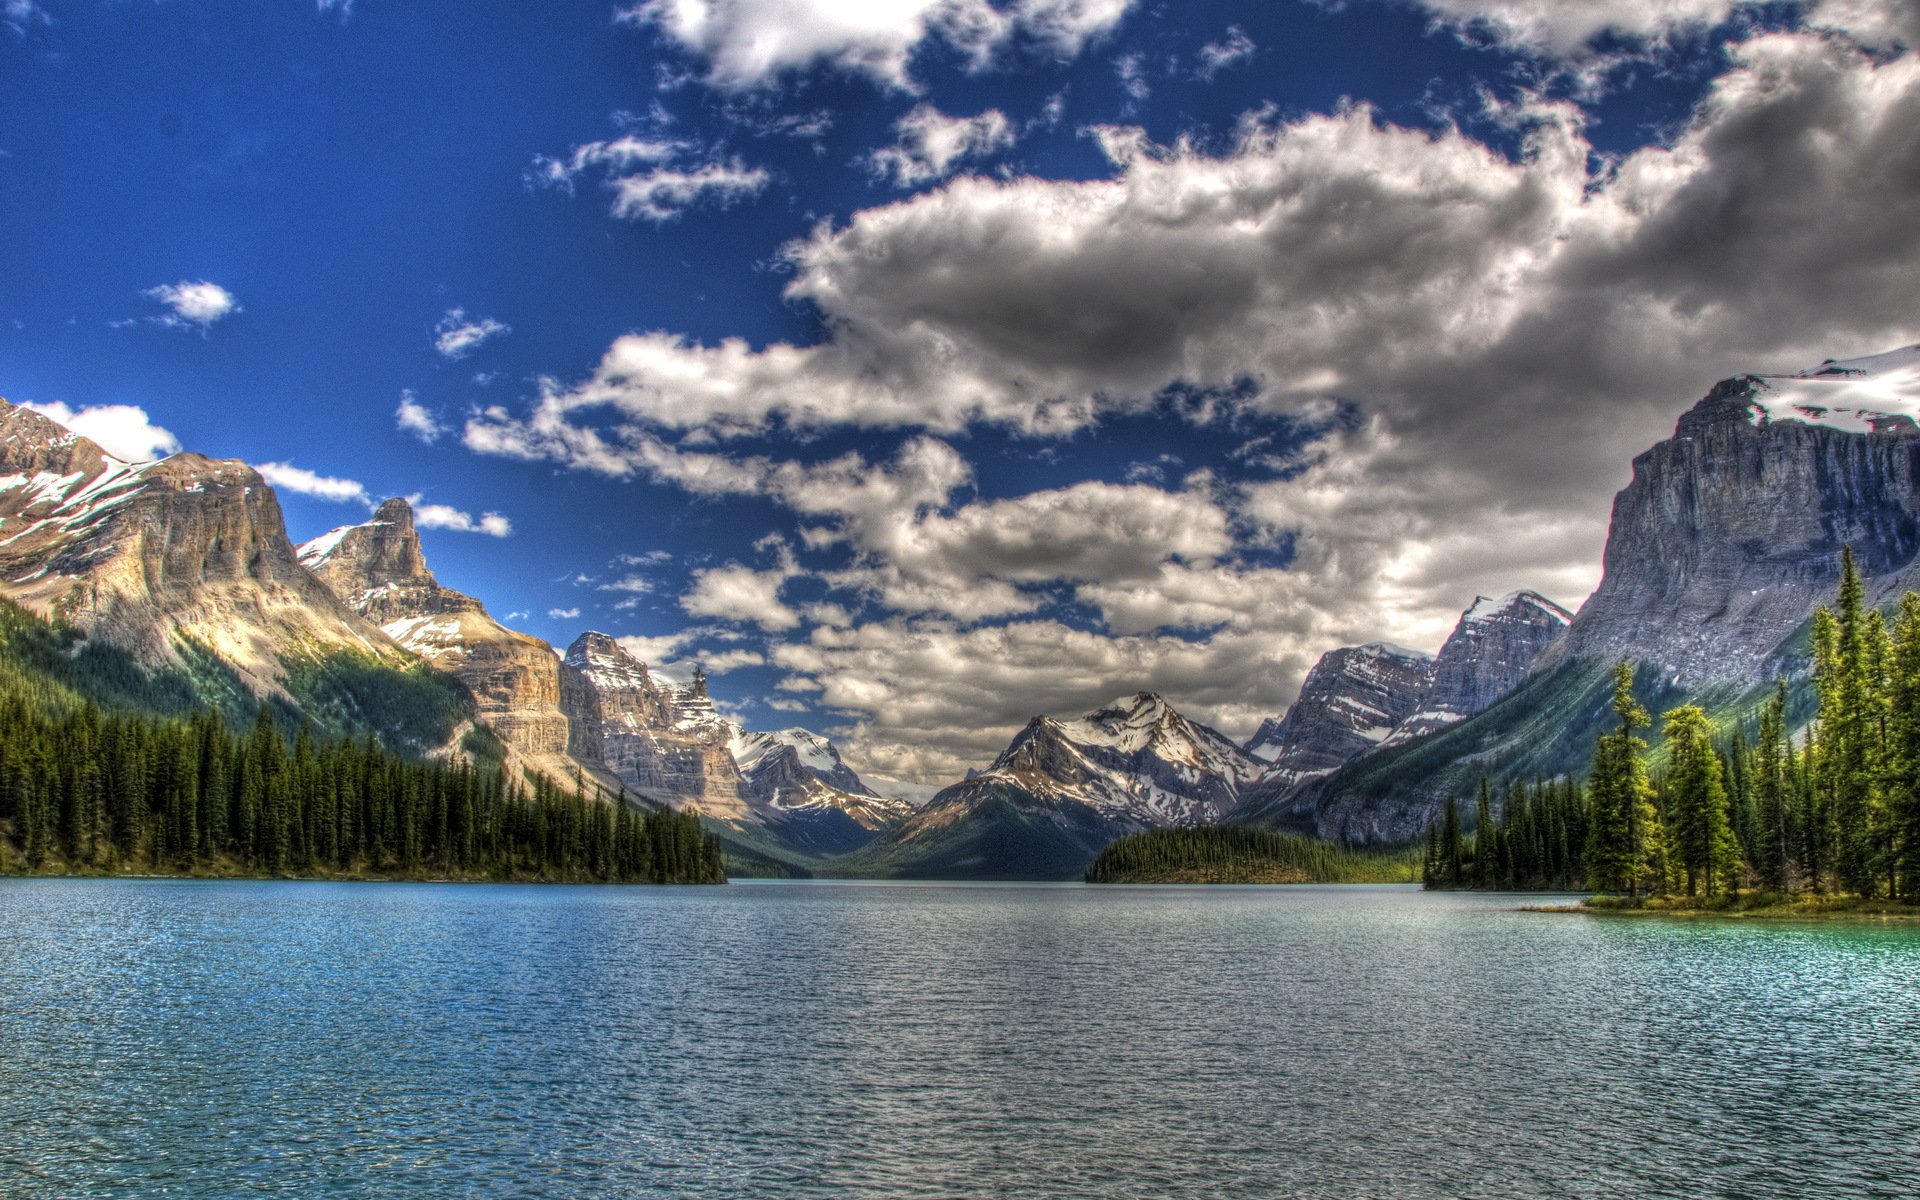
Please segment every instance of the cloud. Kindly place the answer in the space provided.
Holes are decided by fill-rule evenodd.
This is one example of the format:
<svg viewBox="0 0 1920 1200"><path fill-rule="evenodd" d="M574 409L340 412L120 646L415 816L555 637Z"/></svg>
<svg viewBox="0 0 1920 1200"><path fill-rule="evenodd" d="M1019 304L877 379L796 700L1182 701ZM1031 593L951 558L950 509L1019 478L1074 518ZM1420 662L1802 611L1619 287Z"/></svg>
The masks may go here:
<svg viewBox="0 0 1920 1200"><path fill-rule="evenodd" d="M32 0L0 0L0 22L6 25L17 34L24 34L28 28L36 24L51 25L51 19L41 5Z"/></svg>
<svg viewBox="0 0 1920 1200"><path fill-rule="evenodd" d="M816 677L828 706L855 714L860 751L896 778L985 756L1031 710L1071 712L1137 686L1153 686L1238 733L1291 699L1303 669L1331 645L1382 637L1434 647L1472 596L1531 586L1573 604L1595 583L1611 494L1626 482L1632 455L1671 433L1675 416L1724 375L1783 370L1913 342L1920 259L1920 57L1862 53L1855 38L1903 30L1904 12L1827 9L1849 32L1759 32L1728 48L1724 69L1665 140L1621 157L1598 155L1576 106L1522 93L1482 113L1513 139L1503 150L1456 128L1398 128L1362 104L1293 118L1249 117L1230 146L1158 145L1134 128L1093 130L1113 165L1107 179L965 178L817 229L784 250L790 300L811 304L825 333L816 345L699 344L662 330L621 337L584 380L546 381L530 410L487 409L466 424L468 446L716 495L766 494L795 514L809 550L844 557L817 572L837 604L877 607L881 616L852 627L813 620L769 579L786 641L768 655L793 677ZM969 501L973 467L942 436L990 423L1036 437L1066 437L1116 414L1150 412L1172 388L1227 396L1211 419L1247 412L1296 421L1310 442L1261 446L1227 479L1172 491L1142 483ZM732 438L844 428L899 431L893 456L785 463L728 452Z"/></svg>
<svg viewBox="0 0 1920 1200"><path fill-rule="evenodd" d="M225 317L240 310L232 294L219 285L206 281L183 281L173 284L156 286L146 290L145 295L160 302L171 310L169 314L155 319L159 323L177 328L204 331Z"/></svg>
<svg viewBox="0 0 1920 1200"><path fill-rule="evenodd" d="M1151 95L1151 87L1147 81L1144 55L1136 52L1120 56L1114 60L1115 72L1123 92L1133 102L1143 101Z"/></svg>
<svg viewBox="0 0 1920 1200"><path fill-rule="evenodd" d="M972 117L949 117L927 104L920 104L895 122L896 144L876 151L867 159L872 172L880 178L891 178L896 187L906 188L948 176L962 161L990 155L1013 145L1015 136L1009 119L997 109L990 109Z"/></svg>
<svg viewBox="0 0 1920 1200"><path fill-rule="evenodd" d="M1221 71L1250 60L1257 48L1255 43L1238 25L1228 27L1222 41L1204 44L1198 53L1199 64L1195 72L1199 78L1210 81Z"/></svg>
<svg viewBox="0 0 1920 1200"><path fill-rule="evenodd" d="M771 633L795 629L801 622L800 614L780 600L779 595L786 583L800 574L790 555L783 554L781 564L763 572L735 562L694 572L692 585L680 599L680 607L690 615L705 616L727 621L753 624Z"/></svg>
<svg viewBox="0 0 1920 1200"><path fill-rule="evenodd" d="M702 149L696 142L630 136L576 146L565 158L537 157L526 178L530 186L552 187L572 194L579 176L598 173L613 196L610 211L616 218L666 223L703 204L725 208L759 194L773 180L769 171L748 165L736 157L723 157Z"/></svg>
<svg viewBox="0 0 1920 1200"><path fill-rule="evenodd" d="M1742 0L1580 0L1576 3L1539 3L1535 0L1411 0L1416 6L1430 13L1437 27L1449 29L1466 39L1499 43L1534 55L1566 59L1590 53L1594 42L1603 35L1658 44L1685 32L1703 30L1728 20Z"/></svg>
<svg viewBox="0 0 1920 1200"><path fill-rule="evenodd" d="M849 4L839 0L645 0L622 11L621 21L650 29L704 63L703 82L720 89L738 91L769 87L789 75L818 67L866 76L884 87L907 91L917 90L909 69L916 52L926 43L942 43L959 52L971 70L985 70L1012 49L1023 46L1062 59L1075 58L1086 45L1120 24L1133 0L891 0L885 3Z"/></svg>
<svg viewBox="0 0 1920 1200"><path fill-rule="evenodd" d="M448 309L434 328L434 347L442 357L451 360L461 359L486 342L511 332L509 325L489 317L469 318L463 308Z"/></svg>
<svg viewBox="0 0 1920 1200"><path fill-rule="evenodd" d="M361 483L348 479L321 475L311 470L283 462L256 463L255 468L266 482L277 490L288 491L329 502L356 502L370 507L372 503L369 492Z"/></svg>
<svg viewBox="0 0 1920 1200"><path fill-rule="evenodd" d="M153 423L144 409L131 405L90 406L76 411L63 402L27 402L22 406L41 413L76 433L93 441L111 456L129 462L153 460L178 452L182 446L170 431Z"/></svg>
<svg viewBox="0 0 1920 1200"><path fill-rule="evenodd" d="M431 411L417 401L411 391L403 391L401 400L394 413L396 425L401 430L412 434L425 443L431 444L447 430Z"/></svg>
<svg viewBox="0 0 1920 1200"><path fill-rule="evenodd" d="M477 518L462 510L443 504L422 503L418 496L408 498L414 509L415 523L419 528L481 533L493 537L508 537L512 532L512 524L508 518L496 512L486 512Z"/></svg>
<svg viewBox="0 0 1920 1200"><path fill-rule="evenodd" d="M547 614L548 618L554 620L570 620L577 619L581 614L581 610L577 608L556 608L549 609Z"/></svg>
<svg viewBox="0 0 1920 1200"><path fill-rule="evenodd" d="M645 173L625 176L610 182L615 194L611 210L615 217L661 223L672 221L690 209L705 204L724 208L760 193L772 179L763 168L745 166L737 157L685 169L663 168Z"/></svg>

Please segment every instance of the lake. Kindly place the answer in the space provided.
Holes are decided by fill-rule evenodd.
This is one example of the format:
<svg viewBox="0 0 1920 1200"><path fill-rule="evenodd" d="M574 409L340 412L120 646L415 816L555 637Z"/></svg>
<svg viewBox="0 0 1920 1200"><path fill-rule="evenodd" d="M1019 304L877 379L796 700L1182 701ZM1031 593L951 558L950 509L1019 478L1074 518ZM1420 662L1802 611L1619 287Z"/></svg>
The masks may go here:
<svg viewBox="0 0 1920 1200"><path fill-rule="evenodd" d="M647 1196L1913 1196L1920 1173L1920 928L1870 924L1766 925L1523 913L1520 895L1427 894L1400 887L1220 888L754 882L707 889L246 882L0 880L0 1194Z"/></svg>

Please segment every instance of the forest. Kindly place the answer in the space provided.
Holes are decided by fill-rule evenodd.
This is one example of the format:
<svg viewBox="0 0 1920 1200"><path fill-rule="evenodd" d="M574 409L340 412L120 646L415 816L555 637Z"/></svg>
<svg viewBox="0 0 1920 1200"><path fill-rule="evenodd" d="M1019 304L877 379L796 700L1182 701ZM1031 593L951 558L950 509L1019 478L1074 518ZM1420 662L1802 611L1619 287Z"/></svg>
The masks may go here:
<svg viewBox="0 0 1920 1200"><path fill-rule="evenodd" d="M304 724L288 733L283 715L263 705L248 730L236 730L218 712L156 713L129 707L106 710L77 690L71 668L63 680L35 667L32 656L0 656L0 872L431 878L608 882L715 883L725 879L720 848L692 814L645 810L540 778L512 782L497 761L416 759L384 748L372 737L321 739ZM47 636L14 611L8 632L14 644Z"/></svg>
<svg viewBox="0 0 1920 1200"><path fill-rule="evenodd" d="M1251 826L1215 826L1157 830L1122 838L1106 846L1084 873L1088 883L1311 883L1412 882L1421 864L1411 852L1367 852L1350 850L1329 842L1282 834Z"/></svg>
<svg viewBox="0 0 1920 1200"><path fill-rule="evenodd" d="M1649 745L1639 733L1654 721L1634 697L1632 666L1617 664L1612 708L1617 725L1598 738L1584 785L1568 779L1513 788L1496 815L1489 786L1481 784L1471 835L1452 800L1428 832L1422 875L1428 887L1545 888L1615 893L1629 903L1647 899L1720 904L1744 894L1749 898L1844 897L1912 903L1920 900L1920 594L1906 593L1892 618L1869 605L1850 551L1842 553L1840 595L1811 622L1815 715L1797 739L1789 732L1784 680L1761 709L1757 727L1719 730L1699 706L1679 706L1661 715L1662 761L1657 773L1650 768Z"/></svg>

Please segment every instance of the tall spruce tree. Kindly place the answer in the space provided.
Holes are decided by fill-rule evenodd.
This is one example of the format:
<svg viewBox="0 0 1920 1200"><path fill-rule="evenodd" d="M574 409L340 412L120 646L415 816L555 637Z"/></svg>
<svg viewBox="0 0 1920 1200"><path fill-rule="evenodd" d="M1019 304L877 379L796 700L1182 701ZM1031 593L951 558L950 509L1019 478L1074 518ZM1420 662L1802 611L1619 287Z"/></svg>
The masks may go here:
<svg viewBox="0 0 1920 1200"><path fill-rule="evenodd" d="M1642 756L1647 744L1634 732L1649 725L1652 719L1633 694L1633 668L1623 661L1615 666L1612 709L1621 722L1616 730L1598 738L1589 777L1588 868L1593 887L1637 896L1643 886L1658 892L1665 889L1666 875L1663 835Z"/></svg>
<svg viewBox="0 0 1920 1200"><path fill-rule="evenodd" d="M1687 894L1712 896L1735 888L1741 863L1740 846L1732 825L1730 799L1719 754L1713 746L1711 721L1699 706L1682 706L1664 713L1664 735L1670 753L1666 795L1668 827L1675 863L1685 876Z"/></svg>

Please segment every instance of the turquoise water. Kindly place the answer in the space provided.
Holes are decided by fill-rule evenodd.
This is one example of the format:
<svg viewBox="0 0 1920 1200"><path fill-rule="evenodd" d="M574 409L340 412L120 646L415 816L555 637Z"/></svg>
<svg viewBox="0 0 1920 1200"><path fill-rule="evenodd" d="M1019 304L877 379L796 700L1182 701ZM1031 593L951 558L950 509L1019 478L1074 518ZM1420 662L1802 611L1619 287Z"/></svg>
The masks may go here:
<svg viewBox="0 0 1920 1200"><path fill-rule="evenodd" d="M738 884L718 889L0 880L0 1194L635 1196L1913 1196L1920 1184L1920 930L1887 926L1771 926L1516 913L1519 896L1426 895L1407 888L1092 888L1064 885Z"/></svg>

